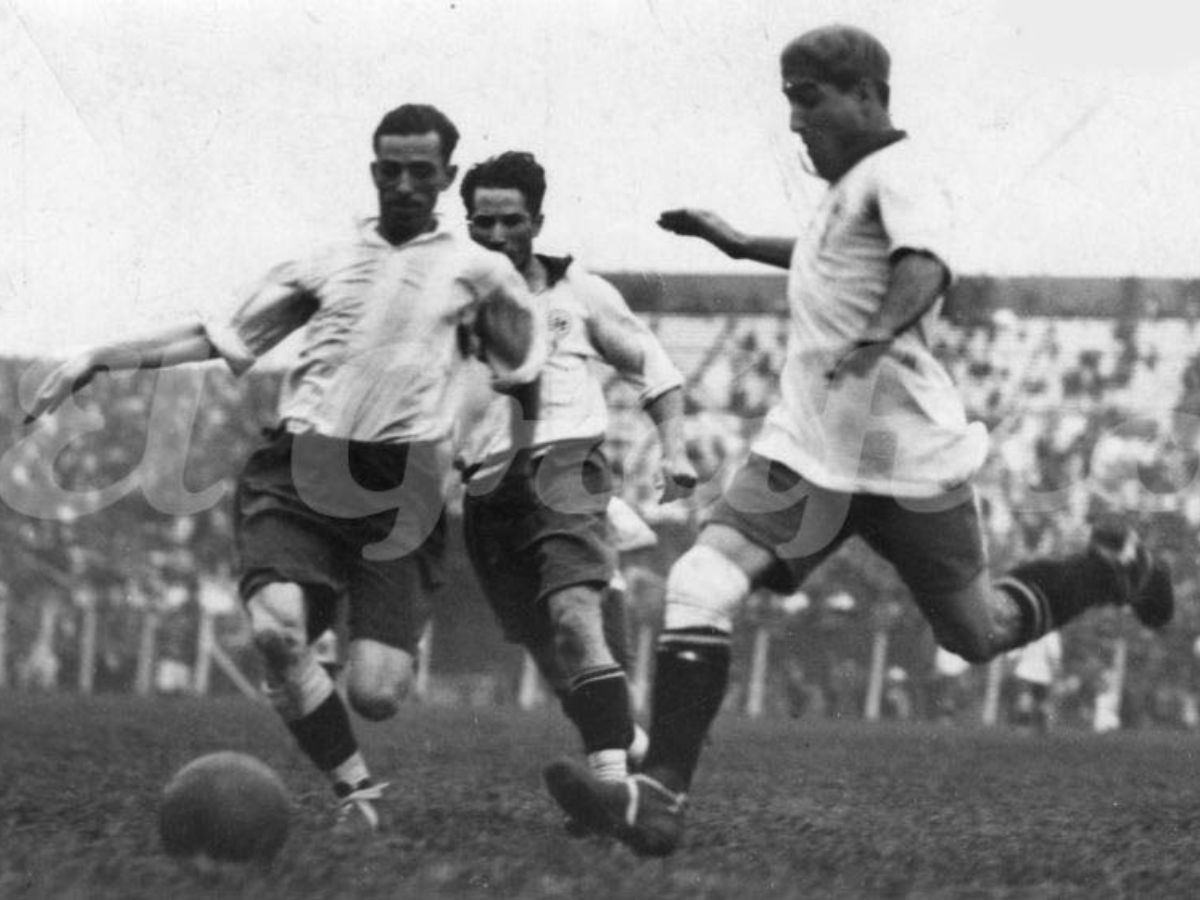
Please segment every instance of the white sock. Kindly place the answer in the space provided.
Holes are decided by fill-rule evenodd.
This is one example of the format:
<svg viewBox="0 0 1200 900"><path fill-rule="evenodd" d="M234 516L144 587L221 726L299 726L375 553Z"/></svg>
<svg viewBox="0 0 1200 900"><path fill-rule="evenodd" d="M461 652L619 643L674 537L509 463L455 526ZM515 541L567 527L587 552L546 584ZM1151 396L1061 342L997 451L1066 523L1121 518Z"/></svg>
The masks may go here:
<svg viewBox="0 0 1200 900"><path fill-rule="evenodd" d="M644 760L649 747L649 737L645 730L639 725L634 723L634 736L627 751L628 763L639 768Z"/></svg>
<svg viewBox="0 0 1200 900"><path fill-rule="evenodd" d="M627 752L622 749L607 749L587 754L589 768L594 776L600 781L620 781L627 777Z"/></svg>
<svg viewBox="0 0 1200 900"><path fill-rule="evenodd" d="M356 788L361 782L370 780L370 775L361 753L356 752L328 773L332 782L345 784L351 788Z"/></svg>
<svg viewBox="0 0 1200 900"><path fill-rule="evenodd" d="M294 721L302 718L315 710L327 699L334 689L333 681L311 652L306 650L290 669L282 683L274 683L270 677L262 688L268 700L286 722Z"/></svg>

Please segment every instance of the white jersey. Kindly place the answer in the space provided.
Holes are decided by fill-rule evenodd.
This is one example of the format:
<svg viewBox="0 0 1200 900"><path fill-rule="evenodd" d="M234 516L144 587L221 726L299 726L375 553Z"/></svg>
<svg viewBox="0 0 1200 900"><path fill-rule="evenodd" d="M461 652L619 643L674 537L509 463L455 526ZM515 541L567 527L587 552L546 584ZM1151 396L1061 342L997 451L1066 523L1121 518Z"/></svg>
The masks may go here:
<svg viewBox="0 0 1200 900"><path fill-rule="evenodd" d="M466 364L464 335L471 334L481 346L497 387L526 383L536 378L546 350L545 329L522 279L505 257L482 249L467 237L439 228L396 246L388 242L376 231L376 219L362 222L356 240L327 249L310 258L276 266L229 321L207 325L208 338L237 375L293 331L304 326L304 343L297 363L285 376L279 403L279 414L289 430L369 442L401 443L444 440L453 426L458 371Z"/></svg>
<svg viewBox="0 0 1200 900"><path fill-rule="evenodd" d="M682 377L648 326L633 314L615 287L569 259L539 257L547 272L547 287L533 297L548 326L550 352L540 374L537 422L533 426L532 445L535 449L563 441L603 438L608 425L607 404L596 363L606 363L637 388L642 406L682 384ZM516 404L510 398L473 386L468 389L459 424L456 443L459 465L469 473L489 474L499 470L512 451L511 419Z"/></svg>
<svg viewBox="0 0 1200 900"><path fill-rule="evenodd" d="M949 268L948 246L952 230L948 197L931 168L907 138L866 155L829 189L805 235L796 244L789 272L788 297L791 319L787 357L781 377L781 399L771 411L753 448L758 453L781 462L811 481L830 490L904 497L931 497L965 482L980 468L987 454L987 435L982 423L968 423L961 398L950 376L930 352L930 333L940 313L942 300L885 349L866 377L843 374L830 383L825 375L863 333L866 322L881 304L889 285L893 255L904 249L933 254Z"/></svg>

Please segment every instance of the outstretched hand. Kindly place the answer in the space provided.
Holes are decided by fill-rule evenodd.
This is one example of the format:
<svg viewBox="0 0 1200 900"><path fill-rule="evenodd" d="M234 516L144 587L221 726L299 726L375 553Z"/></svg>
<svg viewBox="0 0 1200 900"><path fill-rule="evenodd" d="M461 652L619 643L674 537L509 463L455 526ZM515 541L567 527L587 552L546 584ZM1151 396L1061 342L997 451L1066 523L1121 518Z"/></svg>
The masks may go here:
<svg viewBox="0 0 1200 900"><path fill-rule="evenodd" d="M98 371L89 358L81 357L62 363L45 378L35 394L32 404L24 420L24 425L29 425L45 414L51 413L59 407L68 396L87 385Z"/></svg>
<svg viewBox="0 0 1200 900"><path fill-rule="evenodd" d="M662 212L658 220L658 225L663 229L682 236L691 236L698 237L712 244L724 252L729 252L736 242L737 232L730 224L717 214L707 210L688 208L681 208Z"/></svg>

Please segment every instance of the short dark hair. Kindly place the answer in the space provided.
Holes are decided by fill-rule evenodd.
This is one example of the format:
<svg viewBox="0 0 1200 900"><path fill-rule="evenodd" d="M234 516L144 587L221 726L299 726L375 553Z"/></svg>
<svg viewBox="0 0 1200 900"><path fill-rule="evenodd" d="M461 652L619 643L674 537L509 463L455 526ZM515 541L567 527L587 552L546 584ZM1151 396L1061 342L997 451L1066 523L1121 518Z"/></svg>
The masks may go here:
<svg viewBox="0 0 1200 900"><path fill-rule="evenodd" d="M401 136L420 135L434 132L439 136L441 149L444 161L449 162L460 137L458 130L450 119L434 106L425 104L404 104L386 113L378 124L373 136L373 149L378 152L381 140L385 136Z"/></svg>
<svg viewBox="0 0 1200 900"><path fill-rule="evenodd" d="M844 25L830 25L808 31L791 41L784 49L781 55L782 69L802 69L810 71L817 77L845 90L865 79L875 85L885 107L889 100L890 55L881 42L863 29Z"/></svg>
<svg viewBox="0 0 1200 900"><path fill-rule="evenodd" d="M547 188L544 168L537 161L532 153L521 151L508 151L492 157L475 165L467 172L460 185L461 195L469 215L473 211L474 191L479 188L517 189L524 196L526 207L531 215L539 215Z"/></svg>

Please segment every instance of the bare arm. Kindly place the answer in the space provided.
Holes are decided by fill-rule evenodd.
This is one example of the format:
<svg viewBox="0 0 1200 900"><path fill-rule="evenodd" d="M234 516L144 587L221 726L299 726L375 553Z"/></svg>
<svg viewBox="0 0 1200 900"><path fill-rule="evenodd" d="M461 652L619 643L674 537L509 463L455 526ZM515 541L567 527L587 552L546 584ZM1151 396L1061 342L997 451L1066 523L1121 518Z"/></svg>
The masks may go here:
<svg viewBox="0 0 1200 900"><path fill-rule="evenodd" d="M223 357L237 375L251 366L256 359L309 319L317 307L316 297L299 284L282 278L288 268L279 266L240 307L229 322L207 325L199 321L170 327L146 336L100 346L67 361L54 370L39 387L26 419L26 424L59 407L70 394L86 385L100 371L169 367Z"/></svg>
<svg viewBox="0 0 1200 900"><path fill-rule="evenodd" d="M645 406L645 411L656 427L661 447L661 473L663 481L660 503L665 503L690 496L697 484L698 476L687 454L685 437L683 431L684 406L682 389L677 387L658 395Z"/></svg>
<svg viewBox="0 0 1200 900"><path fill-rule="evenodd" d="M197 322L189 325L175 326L147 336L113 343L95 348L63 363L50 373L38 389L25 420L27 425L44 414L52 412L72 393L89 383L96 374L104 370L125 370L168 367L211 359L217 354L202 325Z"/></svg>
<svg viewBox="0 0 1200 900"><path fill-rule="evenodd" d="M861 376L878 357L879 353L897 337L917 323L939 298L945 289L949 276L946 266L935 256L926 253L909 251L899 256L893 262L889 286L882 303L868 321L862 334L830 372L829 378L848 373Z"/></svg>
<svg viewBox="0 0 1200 900"><path fill-rule="evenodd" d="M748 235L734 228L720 216L707 210L684 208L662 212L658 221L660 227L677 235L700 237L733 259L746 259L785 269L789 268L796 239L792 237L783 237Z"/></svg>
<svg viewBox="0 0 1200 900"><path fill-rule="evenodd" d="M657 431L661 450L660 475L662 479L660 502L665 503L689 496L697 483L697 475L687 454L682 425L684 410L681 375L650 328L631 311L619 292L602 279L592 278L586 295L589 308L587 325L592 345L606 362L613 366L621 376L639 389L639 399Z"/></svg>

